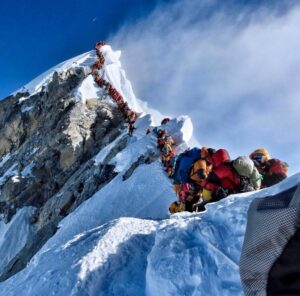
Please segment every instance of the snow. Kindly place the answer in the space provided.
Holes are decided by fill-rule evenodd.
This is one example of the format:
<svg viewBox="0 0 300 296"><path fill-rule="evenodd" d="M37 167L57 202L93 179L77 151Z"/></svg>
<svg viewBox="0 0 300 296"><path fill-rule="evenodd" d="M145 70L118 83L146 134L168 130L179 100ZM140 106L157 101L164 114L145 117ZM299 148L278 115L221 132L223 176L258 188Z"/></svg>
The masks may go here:
<svg viewBox="0 0 300 296"><path fill-rule="evenodd" d="M149 114L151 115L151 124L156 126L160 124L161 120L165 117L161 113L156 110L149 108L147 103L137 99L133 91L132 86L129 80L127 79L126 74L122 67L120 60L121 56L121 51L113 51L110 45L106 45L101 48L101 52L102 52L105 58L105 64L103 68L98 72L103 76L105 80L109 81L120 93L131 108L137 112L144 115Z"/></svg>
<svg viewBox="0 0 300 296"><path fill-rule="evenodd" d="M120 141L126 136L125 132L119 136L112 142L108 145L106 146L96 155L95 160L95 165L98 165L104 162L105 159L108 155L112 149L113 147L117 146Z"/></svg>
<svg viewBox="0 0 300 296"><path fill-rule="evenodd" d="M28 295L32 296L41 295L51 295L66 296L64 295L81 296L116 295L142 295L145 290L145 274L147 266L146 256L150 249L154 241L154 237L156 222L129 218L125 219L123 218L85 232L57 248L53 248L49 249L35 257L29 264L25 272L21 270L22 277L18 275L11 279L5 282L5 291L0 284L0 291L3 291L6 296L19 295Z"/></svg>
<svg viewBox="0 0 300 296"><path fill-rule="evenodd" d="M21 112L23 112L21 113L27 112L33 109L33 106L27 106L29 107L22 108Z"/></svg>
<svg viewBox="0 0 300 296"><path fill-rule="evenodd" d="M42 87L48 84L50 81L54 72L56 71L59 72L64 72L68 70L73 67L81 67L85 69L86 73L89 71L89 67L96 61L96 55L94 51L90 51L90 52L85 53L70 59L59 64L53 67L47 71L43 73L33 80L24 86L19 90L16 93L20 91L25 92L23 91L28 91L30 94L30 96L40 91L41 91ZM18 103L20 103L28 98L21 98Z"/></svg>
<svg viewBox="0 0 300 296"><path fill-rule="evenodd" d="M28 165L22 170L21 175L24 177L32 176L32 169L33 169L35 165L34 163L31 163Z"/></svg>
<svg viewBox="0 0 300 296"><path fill-rule="evenodd" d="M33 214L36 208L30 207L26 207L17 211L17 213L10 222L6 224L2 221L0 221L0 252L1 256L0 265L0 270L2 270L5 265L23 248L27 241L33 234L35 226L29 223L29 219Z"/></svg>
<svg viewBox="0 0 300 296"><path fill-rule="evenodd" d="M103 95L103 91L94 81L93 77L90 75L85 78L75 92L75 97L79 100L80 100L84 103L86 103L87 100L98 98L99 96Z"/></svg>
<svg viewBox="0 0 300 296"><path fill-rule="evenodd" d="M13 183L19 183L20 181L20 177L16 175L17 176L13 176L12 179Z"/></svg>
<svg viewBox="0 0 300 296"><path fill-rule="evenodd" d="M139 200L128 200L125 190L133 192L129 187L138 184L145 187L145 183L138 183L135 178L140 175L153 177L157 172L147 169L130 178L125 186L119 188L119 199L118 208L123 208L123 212L117 209L113 213L110 203L114 203L116 189L107 196L114 188L104 189L83 204L74 212L63 220L58 231L30 262L26 268L0 285L0 295L44 295L50 291L54 295L92 296L101 295L130 295L135 296L152 295L242 295L238 264L245 230L247 209L253 198L269 196L291 187L300 182L300 173L273 187L252 193L233 195L219 202L210 204L205 213L183 213L174 215L169 219L164 215L165 220L155 218L149 207L145 212L153 219L123 217L114 220L114 217L120 217L133 208L138 209L141 205L135 203ZM149 203L153 208L164 207L164 199L160 198L154 201L149 199ZM147 186L147 197L151 197L153 185L150 181ZM113 181L114 186L120 186L118 178ZM137 211L135 216L143 216ZM143 195L146 194L143 187Z"/></svg>
<svg viewBox="0 0 300 296"><path fill-rule="evenodd" d="M12 154L8 153L7 154L3 156L0 162L0 168L3 167L4 164L10 159L11 155Z"/></svg>
<svg viewBox="0 0 300 296"><path fill-rule="evenodd" d="M69 240L87 229L93 228L108 222L108 221L122 217L131 217L159 219L168 217L168 207L171 202L176 199L175 195L172 188L171 182L166 178L159 162L155 162L148 165L142 165L136 169L131 177L127 180L123 181L121 173L101 190L84 203L61 222L59 230L53 238L49 240L45 248L55 245L59 245L66 240Z"/></svg>
<svg viewBox="0 0 300 296"><path fill-rule="evenodd" d="M30 154L30 155L34 155L39 149L38 147L35 147Z"/></svg>
<svg viewBox="0 0 300 296"><path fill-rule="evenodd" d="M20 104L26 100L30 99L28 98L30 97L21 97L19 100L19 104Z"/></svg>
<svg viewBox="0 0 300 296"><path fill-rule="evenodd" d="M18 163L14 163L4 174L1 178L0 176L0 185L3 185L9 177L14 176L16 173L17 175L17 168L16 170L17 164Z"/></svg>
<svg viewBox="0 0 300 296"><path fill-rule="evenodd" d="M192 214L186 213L173 215L170 220L162 222L156 234L155 244L148 257L147 282L147 295L231 295L243 295L239 274L239 263L247 219L247 211L250 203L254 198L270 196L292 187L300 181L300 173L272 187L251 193L233 195L219 202L207 205L207 211L202 214Z"/></svg>

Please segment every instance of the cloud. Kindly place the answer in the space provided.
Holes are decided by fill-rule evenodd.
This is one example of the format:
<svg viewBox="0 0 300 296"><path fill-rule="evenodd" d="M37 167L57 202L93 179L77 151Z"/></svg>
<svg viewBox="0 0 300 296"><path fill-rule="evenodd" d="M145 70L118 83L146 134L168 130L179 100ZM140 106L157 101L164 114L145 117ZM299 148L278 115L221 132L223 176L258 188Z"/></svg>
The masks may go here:
<svg viewBox="0 0 300 296"><path fill-rule="evenodd" d="M98 19L98 17L94 17L92 20L92 22L96 22Z"/></svg>
<svg viewBox="0 0 300 296"><path fill-rule="evenodd" d="M164 113L174 115L187 114L192 117L196 138L204 145L227 148L233 157L248 154L256 148L263 147L269 149L272 155L290 163L292 172L300 171L300 158L298 154L300 150L299 132L300 120L300 38L300 7L290 1L288 6L274 5L262 5L257 7L220 5L221 1L210 1L187 0L161 5L145 19L126 25L111 38L113 46L123 49L122 62L137 95Z"/></svg>

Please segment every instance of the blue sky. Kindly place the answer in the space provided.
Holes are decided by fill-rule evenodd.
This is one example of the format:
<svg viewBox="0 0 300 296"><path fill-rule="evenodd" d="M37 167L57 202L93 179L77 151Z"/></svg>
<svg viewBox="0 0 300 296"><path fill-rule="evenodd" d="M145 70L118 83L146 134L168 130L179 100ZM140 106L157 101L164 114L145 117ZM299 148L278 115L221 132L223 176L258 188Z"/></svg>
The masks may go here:
<svg viewBox="0 0 300 296"><path fill-rule="evenodd" d="M112 0L108 1L98 0L54 0L50 1L40 0L17 0L15 1L1 1L0 10L0 98L3 98L49 68L62 61L92 49L95 42L99 39L105 39L125 23L135 21L149 13L158 3L167 2L152 0L143 1L139 0Z"/></svg>
<svg viewBox="0 0 300 296"><path fill-rule="evenodd" d="M82 1L76 0L50 1L29 1L7 2L1 6L0 55L0 98L14 91L39 74L62 61L92 49L94 42L100 39L106 39L112 44L113 48L122 50L122 63L138 97L149 102L152 107L172 116L186 114L191 117L194 125L194 134L202 145L228 149L233 157L249 154L255 148L266 147L273 156L289 162L292 174L300 171L300 143L297 129L300 125L299 113L300 107L300 39L295 37L300 35L300 2L295 0L196 0L144 1L140 0Z"/></svg>

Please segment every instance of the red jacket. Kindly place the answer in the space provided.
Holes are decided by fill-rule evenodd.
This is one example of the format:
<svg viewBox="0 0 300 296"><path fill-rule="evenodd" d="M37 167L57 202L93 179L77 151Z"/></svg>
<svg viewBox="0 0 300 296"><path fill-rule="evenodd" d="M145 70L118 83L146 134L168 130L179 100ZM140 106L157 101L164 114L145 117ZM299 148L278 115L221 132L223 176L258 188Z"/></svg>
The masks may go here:
<svg viewBox="0 0 300 296"><path fill-rule="evenodd" d="M277 159L270 159L267 163L266 165L267 169L267 173L272 174L279 174L286 177L286 170L283 165L281 161Z"/></svg>
<svg viewBox="0 0 300 296"><path fill-rule="evenodd" d="M215 169L213 171L218 178L219 178L221 185L224 189L229 189L234 191L238 189L240 184L240 180L237 173L236 172L230 165L225 163L221 165Z"/></svg>
<svg viewBox="0 0 300 296"><path fill-rule="evenodd" d="M230 162L230 157L228 153L225 149L218 149L209 159L213 167L211 172L208 176L207 181L204 187L208 190L214 192L220 186L225 189L228 189L234 191L238 189L240 185L240 180L235 170L230 165L229 160Z"/></svg>
<svg viewBox="0 0 300 296"><path fill-rule="evenodd" d="M214 168L218 167L218 166L227 161L230 161L230 157L227 151L228 150L222 149L218 149L210 158L209 156L209 161L210 161L213 167Z"/></svg>

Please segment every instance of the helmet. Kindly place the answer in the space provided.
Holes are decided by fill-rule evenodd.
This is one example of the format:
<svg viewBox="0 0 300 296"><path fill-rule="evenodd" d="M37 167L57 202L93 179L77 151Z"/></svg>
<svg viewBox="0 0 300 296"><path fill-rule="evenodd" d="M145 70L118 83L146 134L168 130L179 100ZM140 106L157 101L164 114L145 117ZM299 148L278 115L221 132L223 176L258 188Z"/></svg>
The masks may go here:
<svg viewBox="0 0 300 296"><path fill-rule="evenodd" d="M259 161L260 162L268 160L271 158L269 153L266 149L262 148L258 148L260 149L257 149L250 154L250 158L253 160Z"/></svg>

